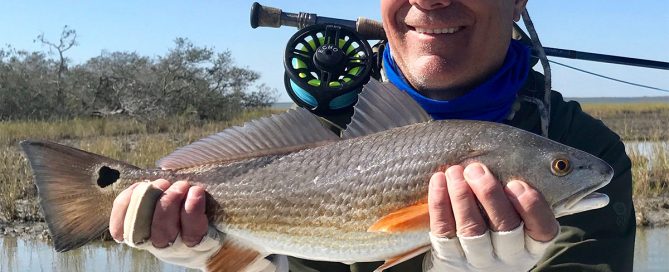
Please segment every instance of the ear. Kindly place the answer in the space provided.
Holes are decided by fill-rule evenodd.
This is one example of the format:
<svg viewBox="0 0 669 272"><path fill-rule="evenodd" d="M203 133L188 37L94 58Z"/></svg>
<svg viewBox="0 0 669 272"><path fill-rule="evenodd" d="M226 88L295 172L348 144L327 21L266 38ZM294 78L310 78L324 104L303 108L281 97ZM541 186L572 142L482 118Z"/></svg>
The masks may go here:
<svg viewBox="0 0 669 272"><path fill-rule="evenodd" d="M528 1L529 0L515 0L514 8L514 12L513 17L514 21L517 22L520 20L521 16L522 13L525 8Z"/></svg>

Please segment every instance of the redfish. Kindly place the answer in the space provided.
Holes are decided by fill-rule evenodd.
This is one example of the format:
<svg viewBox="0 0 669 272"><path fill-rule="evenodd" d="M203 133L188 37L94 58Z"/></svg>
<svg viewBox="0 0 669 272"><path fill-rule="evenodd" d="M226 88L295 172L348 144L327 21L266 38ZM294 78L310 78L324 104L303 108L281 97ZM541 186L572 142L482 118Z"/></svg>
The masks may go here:
<svg viewBox="0 0 669 272"><path fill-rule="evenodd" d="M156 169L141 169L126 163L50 142L24 141L21 145L32 167L43 211L57 251L67 251L80 246L106 232L114 198L132 183L163 178L172 181L183 180L204 187L207 193L207 214L212 225L225 235L225 245L210 261L209 271L238 271L271 254L283 254L307 259L348 263L385 260L384 269L429 249L429 221L427 207L428 183L431 175L452 165L480 162L488 166L502 184L514 179L523 180L541 192L557 216L603 207L608 203L608 196L593 192L609 183L614 171L605 161L587 153L507 125L487 122L454 120L434 121L409 96L392 86L372 79L363 89L350 124L341 136L334 134L315 116L303 109L291 110L284 113L251 121L240 127L233 127L184 147L158 161ZM219 260L223 256L234 256L235 261Z"/></svg>

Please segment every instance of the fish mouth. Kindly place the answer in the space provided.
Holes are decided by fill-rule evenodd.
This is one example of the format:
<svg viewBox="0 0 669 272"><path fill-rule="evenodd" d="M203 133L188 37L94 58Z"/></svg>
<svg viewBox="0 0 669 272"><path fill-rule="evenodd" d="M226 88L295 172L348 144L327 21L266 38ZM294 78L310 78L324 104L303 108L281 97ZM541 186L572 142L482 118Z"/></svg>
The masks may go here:
<svg viewBox="0 0 669 272"><path fill-rule="evenodd" d="M605 206L609 203L609 197L605 194L594 192L597 190L607 185L610 181L605 182L588 187L575 194L560 201L555 204L554 212L556 218L595 209L601 208Z"/></svg>

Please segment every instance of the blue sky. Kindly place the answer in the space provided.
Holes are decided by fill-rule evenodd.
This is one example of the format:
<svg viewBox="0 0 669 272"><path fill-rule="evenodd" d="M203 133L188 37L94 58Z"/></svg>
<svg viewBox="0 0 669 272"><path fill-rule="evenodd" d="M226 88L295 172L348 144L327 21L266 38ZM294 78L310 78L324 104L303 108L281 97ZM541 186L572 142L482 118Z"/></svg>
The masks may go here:
<svg viewBox="0 0 669 272"><path fill-rule="evenodd" d="M56 40L64 24L78 31L79 45L66 53L76 64L98 55L102 50L115 51L135 51L144 55L154 56L164 54L173 44L174 37L187 37L197 45L230 50L237 64L261 72L260 81L279 89L281 102L290 100L283 90L283 76L282 55L286 42L296 30L289 28L267 28L251 29L249 22L249 11L253 1L242 0L214 1L82 1L67 0L55 1L18 1L0 0L0 45L9 44L19 49L47 50L32 40L41 32L50 40ZM535 1L529 1L529 10L544 46L658 60L669 61L669 0L624 1L619 0L557 1ZM566 96L590 97L595 96L657 96L669 94L620 84L553 65L554 87ZM330 1L310 1L268 0L260 3L264 5L279 7L288 12L306 11L329 17L353 19L361 16L380 20L379 1L344 0ZM669 89L669 71L657 70L573 60L554 59L570 65L622 79Z"/></svg>

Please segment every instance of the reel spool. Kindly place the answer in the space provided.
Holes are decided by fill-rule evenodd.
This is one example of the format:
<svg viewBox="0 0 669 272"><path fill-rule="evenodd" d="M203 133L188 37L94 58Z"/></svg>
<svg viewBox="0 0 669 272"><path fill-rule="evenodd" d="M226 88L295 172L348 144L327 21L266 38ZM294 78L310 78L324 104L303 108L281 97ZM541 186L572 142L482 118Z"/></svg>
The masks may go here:
<svg viewBox="0 0 669 272"><path fill-rule="evenodd" d="M337 114L350 110L357 100L357 95L361 90L363 85L368 82L372 70L373 52L366 40L361 39L353 29L344 26L332 24L322 25L317 24L302 29L293 35L288 42L284 56L284 66L285 70L284 83L287 91L292 100L299 105L320 116Z"/></svg>

